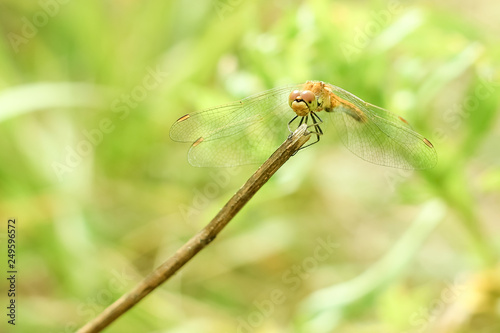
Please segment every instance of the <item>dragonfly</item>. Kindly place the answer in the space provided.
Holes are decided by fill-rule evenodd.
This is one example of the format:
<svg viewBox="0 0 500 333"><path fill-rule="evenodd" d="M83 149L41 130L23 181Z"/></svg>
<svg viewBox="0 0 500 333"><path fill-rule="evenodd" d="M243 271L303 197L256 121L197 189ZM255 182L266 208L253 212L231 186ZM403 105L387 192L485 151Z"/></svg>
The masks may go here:
<svg viewBox="0 0 500 333"><path fill-rule="evenodd" d="M426 169L434 167L437 162L437 154L431 142L413 129L405 119L384 109L366 102L343 89L321 81L308 81L303 84L280 87L262 92L232 103L184 115L173 124L170 131L171 140L192 143L187 156L191 165L201 167L227 167L264 162L291 133L294 125L306 124L316 139L309 145L319 142L323 132L322 128L323 118L329 117L344 145L354 154L367 161L375 164L404 169Z"/></svg>

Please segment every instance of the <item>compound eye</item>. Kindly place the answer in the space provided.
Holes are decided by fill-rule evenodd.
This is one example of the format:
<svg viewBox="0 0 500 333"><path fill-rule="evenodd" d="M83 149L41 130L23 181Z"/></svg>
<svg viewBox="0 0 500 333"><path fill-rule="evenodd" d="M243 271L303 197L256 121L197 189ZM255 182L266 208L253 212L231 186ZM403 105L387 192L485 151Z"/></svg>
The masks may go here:
<svg viewBox="0 0 500 333"><path fill-rule="evenodd" d="M302 92L301 95L302 100L304 100L308 105L312 103L315 99L315 97L314 93L308 90L306 90Z"/></svg>
<svg viewBox="0 0 500 333"><path fill-rule="evenodd" d="M298 96L300 96L300 91L298 90L294 90L289 96L289 104L290 104L296 99L297 99Z"/></svg>

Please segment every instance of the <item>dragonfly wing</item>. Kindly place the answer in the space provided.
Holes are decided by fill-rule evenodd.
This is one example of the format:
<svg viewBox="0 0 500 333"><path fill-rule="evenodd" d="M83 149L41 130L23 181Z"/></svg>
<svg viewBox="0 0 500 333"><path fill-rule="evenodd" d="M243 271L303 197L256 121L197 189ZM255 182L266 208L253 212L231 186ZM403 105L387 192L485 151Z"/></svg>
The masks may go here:
<svg viewBox="0 0 500 333"><path fill-rule="evenodd" d="M193 142L202 137L206 139L210 138L214 139L217 138L216 132L232 123L244 121L241 114L242 108L240 102L237 102L185 115L177 120L172 126L170 130L170 136L172 140L180 142Z"/></svg>
<svg viewBox="0 0 500 333"><path fill-rule="evenodd" d="M195 166L233 166L247 164L258 163L266 159L286 138L288 134L286 123L293 117L293 113L288 104L288 95L297 86L288 86L274 89L246 98L238 102L198 112L181 117L171 128L170 135L174 141L193 142L188 154L188 161Z"/></svg>
<svg viewBox="0 0 500 333"><path fill-rule="evenodd" d="M277 107L273 110L276 114L258 115L252 119L245 122L245 126L241 126L229 127L224 130L219 132L221 136L214 140L203 140L199 143L195 142L190 149L188 155L188 160L192 166L227 167L241 165L258 163L262 162L270 156L287 137L289 133L286 124L290 117L288 103ZM230 132L232 135L224 135L224 132Z"/></svg>
<svg viewBox="0 0 500 333"><path fill-rule="evenodd" d="M412 130L410 125L404 119L393 114L388 111L365 102L353 95L335 86L333 92L338 96L361 110L366 117L362 119L353 116L354 112L351 111L349 106L339 106L331 112L332 119L342 141L348 149L363 159L376 164L405 169L425 169L434 167L437 162L437 155L431 143L421 135Z"/></svg>

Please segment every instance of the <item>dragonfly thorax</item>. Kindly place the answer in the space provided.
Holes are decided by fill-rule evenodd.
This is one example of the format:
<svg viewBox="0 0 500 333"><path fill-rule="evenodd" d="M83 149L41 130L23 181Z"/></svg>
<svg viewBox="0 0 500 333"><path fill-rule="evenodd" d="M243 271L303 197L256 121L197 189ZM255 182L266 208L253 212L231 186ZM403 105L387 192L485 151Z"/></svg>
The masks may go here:
<svg viewBox="0 0 500 333"><path fill-rule="evenodd" d="M289 98L289 104L292 109L297 115L302 117L307 116L311 112L319 112L326 109L327 110L332 107L332 102L330 96L332 93L331 89L321 81L308 81L303 85L301 90L295 90L290 93Z"/></svg>

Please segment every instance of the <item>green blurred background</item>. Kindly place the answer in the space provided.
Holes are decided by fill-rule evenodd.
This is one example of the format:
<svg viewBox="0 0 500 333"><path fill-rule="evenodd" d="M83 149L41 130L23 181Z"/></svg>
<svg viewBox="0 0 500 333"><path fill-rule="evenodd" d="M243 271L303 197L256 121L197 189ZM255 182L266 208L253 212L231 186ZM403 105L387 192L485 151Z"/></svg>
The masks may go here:
<svg viewBox="0 0 500 333"><path fill-rule="evenodd" d="M293 157L246 206L212 244L193 259L182 271L109 327L106 332L500 332L500 208L500 119L500 26L498 1L255 1L233 0L187 1L89 1L53 0L25 1L3 0L0 5L0 191L1 243L6 244L7 218L17 217L18 313L16 328L9 327L2 313L1 332L73 332L128 290L208 222L258 166L225 169L193 168L186 160L188 145L171 142L167 133L172 123L184 114L231 101L284 84L322 80L344 88L363 99L402 115L437 147L440 162L435 169L416 172L391 169L364 162L335 141L333 127L325 126L325 140ZM2 245L1 276L6 272L6 246ZM2 308L8 303L2 277Z"/></svg>

